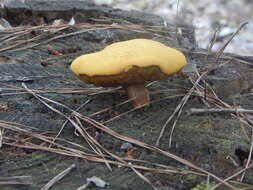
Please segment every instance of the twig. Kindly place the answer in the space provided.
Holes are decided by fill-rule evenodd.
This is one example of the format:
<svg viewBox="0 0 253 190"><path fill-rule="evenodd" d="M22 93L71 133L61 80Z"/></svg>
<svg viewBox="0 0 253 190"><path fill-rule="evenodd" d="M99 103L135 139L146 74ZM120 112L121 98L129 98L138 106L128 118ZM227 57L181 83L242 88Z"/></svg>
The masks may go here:
<svg viewBox="0 0 253 190"><path fill-rule="evenodd" d="M237 172L229 177L223 180L227 182L228 181L232 179L240 174L245 171L245 170L253 167L253 165L252 165L247 168L245 168ZM219 183L217 184L208 190L214 190L219 187L222 183Z"/></svg>
<svg viewBox="0 0 253 190"><path fill-rule="evenodd" d="M80 114L79 114L73 110L62 104L44 97L36 94L36 93L31 90L23 83L22 82L22 86L36 98L42 103L50 109L55 112L63 116L70 121L70 122L77 130L82 136L90 146L96 154L102 157L104 162L111 171L112 171L111 167L108 161L104 157L102 150L108 154L108 155L117 160L122 164L128 165L127 164L127 162L122 158L112 153L107 150L102 146L91 136L84 130L83 129L81 122L79 119L83 119ZM72 114L74 114L77 121L77 123L71 119L63 113L56 109L52 106L48 105L44 100L46 100L53 103L64 107L72 111ZM152 187L156 190L155 186L143 175L131 165L129 165L129 169L130 168L142 179L146 182ZM227 185L231 186L230 184Z"/></svg>
<svg viewBox="0 0 253 190"><path fill-rule="evenodd" d="M77 113L76 112L77 116L78 116L88 123L105 132L108 134L113 136L124 141L131 142L129 143L135 144L142 147L161 154L171 158L178 161L179 162L197 170L209 175L222 183L230 188L231 189L236 190L238 189L228 183L223 181L222 179L211 173L203 169L184 159L171 153L160 149L156 147L128 137L126 137L117 133L106 126L92 119L81 115Z"/></svg>
<svg viewBox="0 0 253 190"><path fill-rule="evenodd" d="M192 108L188 111L188 114L195 114L210 113L246 113L253 114L253 110L251 110L240 108L222 108L216 109L218 108L208 109Z"/></svg>
<svg viewBox="0 0 253 190"><path fill-rule="evenodd" d="M7 182L9 181L0 181L0 185L28 185L33 183L27 182L23 182L13 181Z"/></svg>
<svg viewBox="0 0 253 190"><path fill-rule="evenodd" d="M52 141L52 142L56 142L54 141L59 137L65 126L68 122L71 117L73 116L73 111L67 119L66 119L61 128L55 137ZM80 105L75 111L77 111L84 107L86 105L90 102L90 99L88 99L85 103ZM48 146L50 147L53 145L51 144Z"/></svg>
<svg viewBox="0 0 253 190"><path fill-rule="evenodd" d="M186 103L196 87L201 79L207 72L207 71L205 72L198 78L193 86L188 92L182 99L180 103L176 108L172 114L169 118L165 123L162 128L156 142L156 146L158 146L166 128L168 124L176 114L179 111L177 118L178 119L182 111L182 109ZM175 125L176 121L173 126L172 131L172 133L175 127Z"/></svg>
<svg viewBox="0 0 253 190"><path fill-rule="evenodd" d="M102 163L105 161L96 156L95 158L95 155L88 154L83 152L76 149L65 147L62 145L55 143L54 144L58 149L49 148L44 146L38 145L40 146L30 143L25 145L9 143L5 143L5 144L16 147L33 149L47 151L59 154L64 155L75 157L79 157L87 160ZM156 167L152 168L139 165L132 164L132 167L146 171L148 171L158 173L163 173L167 174L171 173L184 174L192 174L201 176L205 176L205 175L201 173L188 170L183 170L176 168L171 167L164 165L142 160L131 159L131 161L138 162L136 163L141 163L153 165ZM16 128L17 123L12 122L11 126L4 126L9 129L18 133L21 132L21 133L43 141L44 142L51 143L46 139L50 139L47 136L35 133L31 133L30 135L23 130L18 127ZM129 167L129 163L123 163L116 161L108 160L109 163L112 164L119 166ZM56 140L61 140L65 142L75 146L79 147L81 146L68 141L64 141L64 139L58 139ZM130 159L126 159L124 160L128 160ZM1 120L0 123L1 125Z"/></svg>
<svg viewBox="0 0 253 190"><path fill-rule="evenodd" d="M180 103L176 108L172 114L167 121L166 121L161 130L158 138L156 142L156 146L158 146L165 130L165 129L170 121L171 121L176 114L177 112L177 117L174 122L171 130L170 137L170 145L171 147L172 135L174 130L177 122L181 114L183 108L186 103L196 87L196 90L199 85L200 80L208 73L220 65L217 66L219 58L220 58L224 50L229 43L233 38L247 23L246 21L245 23L241 24L237 30L230 38L225 44L218 52L215 57L215 59L214 64L213 64L204 72L200 75L198 75L198 79L195 82L193 86L190 90L183 98ZM250 119L249 121L251 121Z"/></svg>
<svg viewBox="0 0 253 190"><path fill-rule="evenodd" d="M176 19L175 26L175 30L176 34L175 32L177 39L178 37L178 22L179 18L178 20L179 5L179 0L177 0L176 14Z"/></svg>
<svg viewBox="0 0 253 190"><path fill-rule="evenodd" d="M213 46L215 43L217 39L217 34L219 30L216 28L212 37L212 39L211 39L207 49L207 56L211 53Z"/></svg>
<svg viewBox="0 0 253 190"><path fill-rule="evenodd" d="M183 98L180 103L172 114L167 121L166 121L161 130L158 138L156 142L156 146L158 146L166 128L168 124L173 118L176 114L177 112L177 117L174 123L173 124L172 129L170 135L170 146L171 144L171 140L172 134L175 128L175 126L181 114L183 108L189 98L192 94L194 90L199 84L200 80L208 73L217 67L218 61L221 56L222 55L224 50L234 37L248 22L244 22L246 23L242 23L237 30L224 45L216 54L214 64L213 64L204 72L200 75L198 77L193 86L190 90Z"/></svg>
<svg viewBox="0 0 253 190"><path fill-rule="evenodd" d="M193 86L189 91L183 98L180 103L177 107L173 113L165 123L162 128L160 132L159 136L156 142L156 146L158 146L165 130L165 129L170 121L173 119L174 115L178 112L177 118L176 119L173 125L172 131L171 134L171 136L173 132L177 121L178 120L184 106L193 92L195 88L199 85L200 80L208 73L217 67L217 65L218 60L222 54L225 48L233 38L242 28L242 27L246 25L248 23L245 23L241 25L228 41L220 50L217 54L216 57L215 62L213 62L217 64L213 64L212 64L210 68L209 68L204 72L200 75L198 75L198 79L195 82Z"/></svg>
<svg viewBox="0 0 253 190"><path fill-rule="evenodd" d="M3 142L4 129L0 128L0 148L2 148Z"/></svg>
<svg viewBox="0 0 253 190"><path fill-rule="evenodd" d="M250 168L249 167L249 165L251 161L253 148L253 128L252 130L251 142L250 151L248 157L247 162L245 166L245 170L242 175L240 181L242 182L246 172L246 169Z"/></svg>
<svg viewBox="0 0 253 190"><path fill-rule="evenodd" d="M76 190L83 190L87 188L90 184L88 181L87 183L77 188Z"/></svg>
<svg viewBox="0 0 253 190"><path fill-rule="evenodd" d="M8 49L10 49L9 47L1 49L0 48L0 52L2 52L8 50L10 50L7 52L12 52L24 50L36 47L43 44L47 44L52 41L63 38L67 37L72 36L83 33L94 30L104 30L109 29L109 27L107 28L94 28L81 30L79 31L66 34L58 35L60 36L55 36L49 39L36 44L34 44L23 47L11 50ZM19 43L18 45L20 45Z"/></svg>
<svg viewBox="0 0 253 190"><path fill-rule="evenodd" d="M39 190L46 190L50 189L53 185L59 181L68 174L71 170L75 168L76 166L77 165L73 164L72 165L60 173L51 180L43 187Z"/></svg>
<svg viewBox="0 0 253 190"><path fill-rule="evenodd" d="M240 32L242 28L248 24L248 21L244 22L238 27L238 28L231 36L228 40L219 51L216 55L215 60L215 62L218 61L218 60L223 53L228 44L230 43L235 36L236 35Z"/></svg>
<svg viewBox="0 0 253 190"><path fill-rule="evenodd" d="M228 104L227 103L222 101L215 93L213 89L209 86L210 90L211 90L210 92L206 94L206 98L209 102L213 104L220 109L232 109L232 107ZM253 121L252 121L243 113L229 113L234 117L235 117L241 122L250 127L252 127ZM201 97L203 97L203 92L200 92L202 87L199 87L198 85L199 90L196 90L196 93ZM250 139L247 134L245 129L244 129L243 125L240 125L244 133L244 134L249 141L250 141ZM192 78L191 82L194 83L194 81ZM202 90L203 91L203 88Z"/></svg>
<svg viewBox="0 0 253 190"><path fill-rule="evenodd" d="M32 176L12 176L10 177L0 177L0 185L26 185L32 184L31 179Z"/></svg>

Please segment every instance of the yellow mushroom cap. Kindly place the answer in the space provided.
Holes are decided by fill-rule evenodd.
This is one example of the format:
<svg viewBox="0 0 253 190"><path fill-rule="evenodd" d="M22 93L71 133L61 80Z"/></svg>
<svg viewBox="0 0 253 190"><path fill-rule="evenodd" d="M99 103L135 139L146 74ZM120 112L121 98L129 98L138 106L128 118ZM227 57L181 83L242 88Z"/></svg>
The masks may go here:
<svg viewBox="0 0 253 190"><path fill-rule="evenodd" d="M153 40L143 39L136 39L114 43L106 47L101 51L94 53L82 55L74 60L71 65L71 69L80 79L98 86L114 86L125 85L133 83L143 83L146 81L150 81L162 79L179 71L187 64L185 56L178 50L168 47L161 43Z"/></svg>

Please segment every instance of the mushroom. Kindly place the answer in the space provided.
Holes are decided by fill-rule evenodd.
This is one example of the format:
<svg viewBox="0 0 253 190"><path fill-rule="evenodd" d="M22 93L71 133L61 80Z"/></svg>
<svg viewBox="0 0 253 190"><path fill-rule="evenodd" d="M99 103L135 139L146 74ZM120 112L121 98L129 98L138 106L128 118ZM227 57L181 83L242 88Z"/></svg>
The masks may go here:
<svg viewBox="0 0 253 190"><path fill-rule="evenodd" d="M114 43L95 53L86 54L79 57L74 60L71 65L71 70L82 80L86 82L91 83L97 86L110 87L123 86L129 98L133 100L134 107L138 107L149 103L150 101L149 92L145 86L146 82L163 79L179 71L187 64L185 56L178 50L168 47L161 43L153 40L143 39L136 39Z"/></svg>

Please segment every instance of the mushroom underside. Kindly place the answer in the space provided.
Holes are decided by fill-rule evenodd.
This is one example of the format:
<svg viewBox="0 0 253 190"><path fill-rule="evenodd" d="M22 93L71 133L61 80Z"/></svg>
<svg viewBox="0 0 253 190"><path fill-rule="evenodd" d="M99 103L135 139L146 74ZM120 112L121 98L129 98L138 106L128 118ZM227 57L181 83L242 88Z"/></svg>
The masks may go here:
<svg viewBox="0 0 253 190"><path fill-rule="evenodd" d="M168 77L165 73L164 74L158 66L139 67L137 66L132 66L128 71L124 71L118 74L112 75L99 75L89 76L85 74L79 74L78 77L82 80L88 83L91 83L97 86L108 87L124 86L134 84L143 84L147 81L152 81L164 79Z"/></svg>
<svg viewBox="0 0 253 190"><path fill-rule="evenodd" d="M150 100L149 93L146 87L145 86L145 82L148 81L160 80L168 77L167 75L162 72L158 66L154 66L144 67L133 66L128 71L119 73L120 74L106 76L108 75L103 75L89 76L84 74L80 74L79 77L80 79L89 83L95 84L96 86L109 87L123 86L129 99L131 99L133 102L134 107L139 107L143 105L149 104Z"/></svg>

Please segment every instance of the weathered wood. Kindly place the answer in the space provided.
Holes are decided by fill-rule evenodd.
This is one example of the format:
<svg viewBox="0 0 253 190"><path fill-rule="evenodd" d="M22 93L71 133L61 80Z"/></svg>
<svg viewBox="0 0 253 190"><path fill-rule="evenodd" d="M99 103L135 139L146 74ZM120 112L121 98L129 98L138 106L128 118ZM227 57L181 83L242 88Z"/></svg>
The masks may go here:
<svg viewBox="0 0 253 190"><path fill-rule="evenodd" d="M54 138L67 119L51 110L23 89L22 82L30 89L52 90L67 88L83 88L94 87L78 80L68 68L69 63L76 57L82 54L96 51L113 42L136 38L146 38L158 40L166 44L183 50L187 56L189 62L194 63L201 72L214 63L214 54L207 55L207 51L189 47L183 43L185 37L189 42L193 37L189 35L175 37L172 28L163 26L163 19L157 16L134 11L130 12L101 6L95 6L88 2L69 3L73 1L55 1L51 8L50 3L41 1L25 1L25 4L5 4L6 19L25 10L30 11L34 18L44 15L49 24L60 15L68 21L74 14L78 23L85 21L92 25L88 27L68 26L58 31L54 31L45 27L34 29L14 40L6 41L8 35L14 35L14 31L0 31L0 37L5 39L0 45L0 105L6 105L8 109L0 111L0 119L15 122L33 127L29 130L38 133L48 133ZM88 100L92 100L78 111L84 115L89 115L107 108L109 109L91 117L100 122L105 122L108 127L123 135L154 145L163 125L181 100L181 96L174 98L167 97L183 93L178 89L191 87L188 81L175 76L169 79L153 83L149 88L152 102L152 106L129 112L132 104L125 104L121 106L114 106L128 99L124 94L116 93L81 94L43 93L42 95L50 99L61 103L74 110ZM0 149L0 176L16 176L27 175L32 176L32 185L16 185L0 186L2 190L15 189L39 189L51 179L73 163L78 167L51 188L55 189L75 189L85 183L87 177L97 176L110 183L109 189L153 189L129 169L123 167L112 166L113 172L109 171L105 164L88 161L77 157L73 158L48 152L27 150L5 145ZM229 116L219 115L208 115L190 116L183 112L173 134L172 147L169 149L169 134L172 124L170 122L160 143L163 150L173 153L223 178L233 174L238 169L225 156L233 155L236 148L241 147L248 149L249 145L247 139L242 131L242 124L237 120ZM208 74L204 79L209 83L213 82L214 87L223 82L238 77L238 73L252 73L252 63L250 59L225 53L219 61L223 63L232 58L231 63L225 65ZM207 179L191 174L185 175L175 174L169 175L155 174L143 171L147 178L160 189L189 189ZM138 148L135 155L136 158L179 168L187 168L174 160L144 149ZM100 142L108 151L120 156L124 156L120 149L122 141L104 133L100 133ZM60 137L73 142L89 147L81 137L74 134L74 127L68 122ZM237 99L243 108L253 109L252 96L247 96ZM203 107L203 103L196 98L192 98L187 103L184 109ZM244 77L248 84L247 89L240 90L239 94L252 89L253 74ZM72 113L69 110L58 105L50 104L68 116ZM14 137L21 140L22 136L6 130L5 137ZM63 55L54 55L48 51L48 45L60 51ZM245 181L252 184L252 170L247 170ZM25 22L23 16L9 21L18 25ZM106 123L106 121L122 113L125 115ZM25 42L13 48L4 49L19 42ZM25 41L33 38L38 35L42 36L32 41ZM116 19L120 25L111 25ZM102 23L107 24L102 27L95 26ZM250 129L245 127L246 133L250 134ZM132 23L140 25L135 29ZM239 60L251 62L246 64ZM18 31L29 30L30 27ZM157 25L154 31L152 25ZM69 52L74 46L74 52ZM94 131L89 131L94 137ZM9 96L8 93L16 93ZM223 77L223 80L216 80ZM230 88L234 88L233 83ZM151 26L142 26L148 24Z"/></svg>
<svg viewBox="0 0 253 190"><path fill-rule="evenodd" d="M127 22L131 22L136 24L141 23L141 24L156 25L163 25L164 23L163 18L151 14L138 11L127 11L119 9L115 9L105 6L100 6L96 5L90 0L77 0L73 1L61 0L58 1L54 0L23 0L25 1L15 0L9 1L1 0L0 2L4 8L3 17L7 17L11 20L8 21L21 23L20 22L24 23L28 21L23 19L28 18L32 18L35 23L37 16L43 17L49 22L55 19L60 18L67 20L70 20L71 17L73 17L79 22L86 22L92 19L101 17L102 16L108 17L111 19L115 18L119 21L121 18Z"/></svg>

